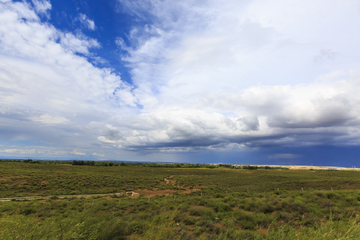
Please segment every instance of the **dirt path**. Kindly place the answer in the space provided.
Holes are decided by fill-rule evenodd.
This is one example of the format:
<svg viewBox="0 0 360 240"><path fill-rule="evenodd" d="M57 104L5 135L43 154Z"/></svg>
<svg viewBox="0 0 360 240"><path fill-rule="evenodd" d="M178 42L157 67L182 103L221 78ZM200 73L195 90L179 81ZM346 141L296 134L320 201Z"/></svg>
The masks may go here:
<svg viewBox="0 0 360 240"><path fill-rule="evenodd" d="M50 196L36 196L20 197L4 198L0 198L0 202L12 201L16 201L35 200L45 200L56 196L49 195ZM83 197L87 198L95 196L99 196L100 197L113 195L120 196L127 194L128 193L122 192L124 193L117 193L99 194L90 194L72 195L56 195L57 198L62 199L66 198L70 198L74 197L79 198ZM129 194L132 195L132 192Z"/></svg>
<svg viewBox="0 0 360 240"><path fill-rule="evenodd" d="M115 195L119 197L125 195L135 198L141 195L144 195L148 197L152 197L158 195L169 195L177 192L182 193L187 193L187 194L192 192L202 190L200 189L207 188L204 186L197 186L191 189L186 187L186 190L169 190L171 189L163 190L141 190L141 189L133 191L127 192L114 193L102 194L91 194L69 195L55 195L58 199L70 198L74 197L79 198L83 197L86 198L97 196L101 197ZM34 196L20 197L4 198L0 198L0 202L13 201L19 201L40 200L44 200L49 199L55 196L50 195L48 196Z"/></svg>

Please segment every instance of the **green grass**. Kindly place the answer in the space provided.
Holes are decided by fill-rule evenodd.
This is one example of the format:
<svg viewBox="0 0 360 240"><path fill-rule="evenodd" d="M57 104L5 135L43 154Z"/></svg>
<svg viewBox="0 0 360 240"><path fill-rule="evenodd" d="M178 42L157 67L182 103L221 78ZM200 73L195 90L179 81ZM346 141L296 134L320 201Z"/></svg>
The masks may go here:
<svg viewBox="0 0 360 240"><path fill-rule="evenodd" d="M56 197L46 200L0 202L0 239L359 239L360 233L358 213L360 209L360 190L357 189L360 182L360 173L353 171L331 171L260 169L255 170L220 168L164 168L144 166L81 166L45 164L32 164L20 162L0 162L0 191L1 197L78 193L109 193L127 190L163 188L167 189L196 188L200 185L207 188L184 195L179 191L173 195L160 195L152 197L150 201L147 196L141 195L137 198L111 196L103 197L58 199ZM164 183L164 178L172 179L175 185Z"/></svg>

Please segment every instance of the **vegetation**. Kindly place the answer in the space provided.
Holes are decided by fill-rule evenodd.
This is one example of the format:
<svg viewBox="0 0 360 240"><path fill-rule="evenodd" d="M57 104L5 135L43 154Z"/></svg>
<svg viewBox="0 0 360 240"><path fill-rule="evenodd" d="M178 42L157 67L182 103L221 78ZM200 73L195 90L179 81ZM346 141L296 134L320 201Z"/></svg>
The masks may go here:
<svg viewBox="0 0 360 240"><path fill-rule="evenodd" d="M42 162L38 164L29 164L33 161L21 162L0 161L0 197L54 195L51 199L41 200L0 202L0 239L360 239L359 217L360 203L360 172L354 171L295 170L264 168L233 168L229 165L212 167L188 167L158 166L164 164L108 164L104 166L60 164ZM57 198L62 194L89 194L92 193L110 193L106 198L100 196ZM113 194L134 191L141 194L132 196Z"/></svg>

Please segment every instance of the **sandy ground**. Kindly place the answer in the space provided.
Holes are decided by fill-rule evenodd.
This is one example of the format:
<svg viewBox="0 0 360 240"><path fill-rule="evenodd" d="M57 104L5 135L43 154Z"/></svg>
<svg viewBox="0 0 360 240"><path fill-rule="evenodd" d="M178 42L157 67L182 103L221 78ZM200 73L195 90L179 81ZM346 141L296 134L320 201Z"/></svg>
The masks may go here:
<svg viewBox="0 0 360 240"><path fill-rule="evenodd" d="M312 166L294 165L248 165L251 166L256 166L263 167L267 166L272 167L276 167L287 168L295 170L303 169L307 170L311 169L320 170L356 170L360 170L360 168L348 168L344 167L328 166Z"/></svg>

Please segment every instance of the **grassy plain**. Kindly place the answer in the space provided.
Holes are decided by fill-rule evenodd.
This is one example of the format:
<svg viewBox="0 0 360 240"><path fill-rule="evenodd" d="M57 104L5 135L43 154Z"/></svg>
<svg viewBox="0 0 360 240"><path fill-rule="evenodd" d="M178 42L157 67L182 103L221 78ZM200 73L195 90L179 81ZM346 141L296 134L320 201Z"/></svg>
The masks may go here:
<svg viewBox="0 0 360 240"><path fill-rule="evenodd" d="M59 199L24 201L12 201L0 203L0 239L360 239L359 215L360 203L360 172L354 171L297 170L273 169L233 169L225 167L215 168L163 168L144 165L116 166L84 166L48 163L34 164L19 162L0 162L0 198L11 197L50 195L110 193L108 197L75 198ZM131 190L142 194L132 197L112 194Z"/></svg>

